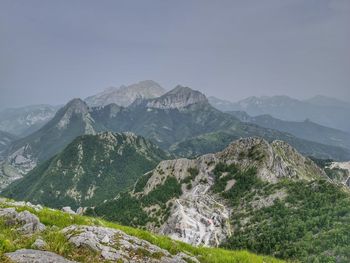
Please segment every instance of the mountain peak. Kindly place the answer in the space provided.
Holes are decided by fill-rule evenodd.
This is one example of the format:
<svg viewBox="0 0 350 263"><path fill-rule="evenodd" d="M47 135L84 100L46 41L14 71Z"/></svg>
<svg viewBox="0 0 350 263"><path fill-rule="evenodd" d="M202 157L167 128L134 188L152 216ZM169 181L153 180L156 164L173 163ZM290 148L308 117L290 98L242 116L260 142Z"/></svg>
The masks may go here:
<svg viewBox="0 0 350 263"><path fill-rule="evenodd" d="M221 152L217 153L217 158L239 164L241 167L246 168L253 165L258 169L258 175L262 179L272 182L276 182L280 178L302 179L306 180L310 180L320 176L326 178L326 176L323 171L307 158L302 155L294 148L284 141L276 140L271 143L260 137L247 137L235 141Z"/></svg>
<svg viewBox="0 0 350 263"><path fill-rule="evenodd" d="M177 108L178 109L186 107L193 104L204 103L208 103L206 96L200 92L192 89L188 87L180 86L182 85L177 85L176 87L165 94L161 97L149 100L146 106L152 108L169 109L173 109Z"/></svg>
<svg viewBox="0 0 350 263"><path fill-rule="evenodd" d="M145 80L137 83L126 86L127 85L123 85L118 88L112 87L108 88L101 92L95 95L89 97L85 100L89 105L94 106L104 106L109 104L114 103L120 106L124 106L125 107L131 105L137 98L149 99L158 97L162 95L167 91L163 88L156 82L152 80Z"/></svg>
<svg viewBox="0 0 350 263"><path fill-rule="evenodd" d="M66 110L71 108L72 109L76 111L84 111L88 109L88 107L87 105L82 99L78 98L74 98L67 103L64 108L66 109Z"/></svg>

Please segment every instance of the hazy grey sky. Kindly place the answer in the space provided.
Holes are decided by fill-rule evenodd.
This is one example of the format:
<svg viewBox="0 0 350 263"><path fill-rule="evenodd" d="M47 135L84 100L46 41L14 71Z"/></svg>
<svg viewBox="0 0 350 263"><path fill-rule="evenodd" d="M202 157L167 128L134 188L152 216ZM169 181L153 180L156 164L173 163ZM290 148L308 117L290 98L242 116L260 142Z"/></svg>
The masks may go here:
<svg viewBox="0 0 350 263"><path fill-rule="evenodd" d="M344 0L227 0L197 0L134 0L102 0L96 1L80 0L0 0L0 106L14 106L37 103L61 104L74 97L85 97L111 86L133 83L145 79L153 79L169 90L177 84L186 85L202 91L208 95L213 95L234 101L250 95L277 95L284 94L299 98L322 94L350 100L350 0Z"/></svg>

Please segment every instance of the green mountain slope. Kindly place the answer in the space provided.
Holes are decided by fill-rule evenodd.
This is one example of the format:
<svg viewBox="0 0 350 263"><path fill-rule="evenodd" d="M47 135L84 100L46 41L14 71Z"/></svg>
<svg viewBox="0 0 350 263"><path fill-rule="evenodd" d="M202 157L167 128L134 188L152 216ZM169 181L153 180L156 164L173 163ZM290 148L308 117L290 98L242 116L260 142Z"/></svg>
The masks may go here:
<svg viewBox="0 0 350 263"><path fill-rule="evenodd" d="M142 175L146 172L154 168L160 160L167 158L166 154L156 146L143 138L130 133L117 134L115 133L107 132L95 135L86 135L77 138L71 143L60 153L49 160L38 166L22 179L15 182L2 192L3 195L20 200L26 200L52 207L60 207L68 205L76 209L77 207L97 204L113 197L123 190L130 186Z"/></svg>

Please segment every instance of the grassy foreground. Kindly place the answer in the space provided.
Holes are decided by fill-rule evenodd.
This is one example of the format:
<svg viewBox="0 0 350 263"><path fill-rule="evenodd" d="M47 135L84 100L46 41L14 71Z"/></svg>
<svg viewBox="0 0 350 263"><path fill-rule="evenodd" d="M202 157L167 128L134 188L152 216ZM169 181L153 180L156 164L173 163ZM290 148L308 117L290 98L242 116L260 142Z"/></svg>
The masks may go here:
<svg viewBox="0 0 350 263"><path fill-rule="evenodd" d="M45 208L43 210L37 211L29 207L16 207L17 211L27 210L38 216L41 222L47 226L47 230L40 234L40 237L44 239L47 243L46 249L61 255L67 258L81 262L104 262L96 253L86 249L76 248L69 244L65 237L59 232L63 228L73 224L80 225L90 225L103 226L121 230L130 235L146 240L155 245L167 250L172 254L183 252L197 257L201 262L210 263L276 263L285 261L266 256L261 256L253 254L247 251L234 251L216 248L196 247L190 245L182 242L175 241L165 236L156 235L146 231L130 227L123 226L96 218L76 215L72 215L56 210ZM28 236L26 237L18 233L14 229L7 226L0 219L0 262L10 262L4 257L4 253L11 252L21 248L30 248L31 245L39 235ZM5 203L0 203L0 207L10 207Z"/></svg>

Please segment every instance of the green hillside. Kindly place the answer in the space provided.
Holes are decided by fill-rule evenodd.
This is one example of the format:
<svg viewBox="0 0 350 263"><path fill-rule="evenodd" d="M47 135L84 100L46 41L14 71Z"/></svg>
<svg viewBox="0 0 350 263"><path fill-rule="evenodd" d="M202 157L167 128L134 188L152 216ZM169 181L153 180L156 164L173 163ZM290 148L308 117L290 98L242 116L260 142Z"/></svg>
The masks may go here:
<svg viewBox="0 0 350 263"><path fill-rule="evenodd" d="M23 178L15 182L2 192L3 195L20 200L26 200L52 207L60 207L69 205L75 209L80 206L87 206L100 203L107 199L112 198L121 191L126 189L134 184L136 180L146 172L152 169L157 165L159 161L168 157L165 153L156 146L143 138L130 133L122 133L122 134L106 132L96 135L86 135L79 137L72 142L60 153L54 157L40 165Z"/></svg>

